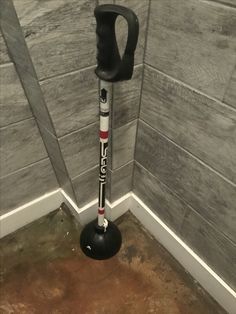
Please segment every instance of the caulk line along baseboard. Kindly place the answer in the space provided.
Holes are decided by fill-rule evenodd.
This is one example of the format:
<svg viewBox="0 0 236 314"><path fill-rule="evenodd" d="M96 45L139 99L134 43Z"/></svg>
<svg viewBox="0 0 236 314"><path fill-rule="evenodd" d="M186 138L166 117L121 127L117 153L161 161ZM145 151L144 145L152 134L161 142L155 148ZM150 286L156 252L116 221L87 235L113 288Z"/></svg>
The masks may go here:
<svg viewBox="0 0 236 314"><path fill-rule="evenodd" d="M113 221L129 210L132 212L143 225L180 263L202 286L221 306L225 308L228 313L235 314L236 304L236 293L189 247L147 206L134 193L130 192L125 195L113 203L106 202L106 217ZM58 189L40 197L1 216L0 217L0 238L5 236L10 233L43 216L60 207L63 201L71 210L82 225L84 225L97 217L97 199L80 208L75 203L62 189Z"/></svg>

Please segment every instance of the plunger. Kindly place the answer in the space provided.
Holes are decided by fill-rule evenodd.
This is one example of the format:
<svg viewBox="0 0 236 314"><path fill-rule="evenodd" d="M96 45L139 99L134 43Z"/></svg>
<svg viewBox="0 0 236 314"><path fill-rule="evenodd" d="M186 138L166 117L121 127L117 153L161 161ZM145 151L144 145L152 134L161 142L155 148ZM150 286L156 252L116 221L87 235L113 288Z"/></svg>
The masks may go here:
<svg viewBox="0 0 236 314"><path fill-rule="evenodd" d="M86 225L82 231L80 238L80 245L83 252L88 256L94 259L100 260L107 259L115 255L120 249L122 242L122 237L119 229L113 222L109 221L105 218L105 200L106 196L105 191L106 185L107 163L108 140L109 122L109 115L112 98L112 83L131 79L133 73L134 59L134 53L138 38L139 26L137 17L132 10L118 5L101 5L96 7L94 12L97 23L97 67L95 72L100 81L99 87L100 129L100 163L99 184L98 207L98 218ZM128 26L128 33L126 47L121 59L117 44L115 30L115 24L116 20L119 15L126 19Z"/></svg>

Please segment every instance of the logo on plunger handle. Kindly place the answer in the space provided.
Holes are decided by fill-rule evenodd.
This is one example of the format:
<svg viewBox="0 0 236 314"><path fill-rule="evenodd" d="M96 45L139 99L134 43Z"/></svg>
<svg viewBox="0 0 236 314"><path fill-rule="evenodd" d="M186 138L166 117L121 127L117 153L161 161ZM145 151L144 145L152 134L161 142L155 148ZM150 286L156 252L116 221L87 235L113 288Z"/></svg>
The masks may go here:
<svg viewBox="0 0 236 314"><path fill-rule="evenodd" d="M107 90L104 88L101 89L100 98L100 102L105 103L107 102Z"/></svg>

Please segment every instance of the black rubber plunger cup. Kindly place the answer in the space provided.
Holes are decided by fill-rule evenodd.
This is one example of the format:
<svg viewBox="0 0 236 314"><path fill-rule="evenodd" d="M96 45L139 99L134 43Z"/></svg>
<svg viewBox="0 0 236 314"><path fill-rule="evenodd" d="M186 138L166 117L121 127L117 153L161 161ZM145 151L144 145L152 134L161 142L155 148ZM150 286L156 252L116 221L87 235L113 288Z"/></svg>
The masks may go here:
<svg viewBox="0 0 236 314"><path fill-rule="evenodd" d="M95 8L95 15L97 23L97 67L95 72L100 80L99 94L100 102L100 161L98 211L98 216L96 220L89 223L82 231L80 238L80 245L83 252L91 258L101 260L109 258L115 255L119 250L121 246L122 240L121 234L118 228L113 222L109 221L105 218L105 191L106 183L107 161L108 139L109 117L109 113L112 97L112 83L124 80L128 80L133 76L134 54L138 38L139 26L137 17L132 10L116 5L102 5ZM117 44L115 32L115 24L116 20L119 15L126 19L128 26L128 33L126 47L121 58Z"/></svg>
<svg viewBox="0 0 236 314"><path fill-rule="evenodd" d="M104 228L99 226L98 225L97 219L86 225L81 234L81 239L80 241L81 247L84 253L91 258L100 260L107 259L115 255L119 250L121 246L122 240L121 234L118 228L115 224L108 220L108 225L106 230L104 232Z"/></svg>

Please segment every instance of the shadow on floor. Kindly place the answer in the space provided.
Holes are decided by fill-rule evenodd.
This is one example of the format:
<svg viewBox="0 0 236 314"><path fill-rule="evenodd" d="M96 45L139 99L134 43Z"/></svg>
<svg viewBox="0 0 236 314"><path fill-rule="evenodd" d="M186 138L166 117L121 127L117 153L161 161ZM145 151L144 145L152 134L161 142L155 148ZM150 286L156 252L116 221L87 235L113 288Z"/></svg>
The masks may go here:
<svg viewBox="0 0 236 314"><path fill-rule="evenodd" d="M117 256L105 261L96 261L88 258L82 254L79 245L80 228L72 216L65 210L59 209L18 231L0 240L1 264L1 278L0 313L41 314L53 313L92 314L144 314L148 313L181 314L209 314L226 313L183 269L159 243L152 238L129 211L117 221L123 237L123 245Z"/></svg>

